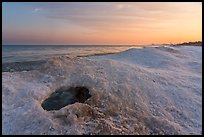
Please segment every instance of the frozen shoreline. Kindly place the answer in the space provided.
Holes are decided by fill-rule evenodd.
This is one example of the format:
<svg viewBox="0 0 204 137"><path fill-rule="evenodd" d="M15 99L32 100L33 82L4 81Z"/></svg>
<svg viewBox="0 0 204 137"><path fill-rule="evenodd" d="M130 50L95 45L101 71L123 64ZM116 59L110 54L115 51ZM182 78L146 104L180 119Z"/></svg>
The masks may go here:
<svg viewBox="0 0 204 137"><path fill-rule="evenodd" d="M202 134L202 47L182 46L178 47L162 47L154 48L132 49L116 54L78 58L71 58L67 56L51 58L37 70L18 72L2 72L2 134ZM59 110L47 111L41 107L41 103L52 93L57 89L61 87L70 87L72 86L82 86L87 87L90 91L91 97L84 103L76 103L67 106Z"/></svg>

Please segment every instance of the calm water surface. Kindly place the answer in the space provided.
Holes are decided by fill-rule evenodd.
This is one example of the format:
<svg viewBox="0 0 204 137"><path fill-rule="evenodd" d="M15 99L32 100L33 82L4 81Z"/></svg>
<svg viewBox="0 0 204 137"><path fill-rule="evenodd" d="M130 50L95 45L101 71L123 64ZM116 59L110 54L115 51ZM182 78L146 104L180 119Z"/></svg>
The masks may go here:
<svg viewBox="0 0 204 137"><path fill-rule="evenodd" d="M74 46L68 45L3 45L2 48L2 61L3 63L10 62L14 62L31 61L40 60L55 56L67 55L72 56L80 56L96 54L115 53L119 52L124 51L130 48L141 47L141 46L115 46L108 45L102 46L98 46L78 45L72 45Z"/></svg>

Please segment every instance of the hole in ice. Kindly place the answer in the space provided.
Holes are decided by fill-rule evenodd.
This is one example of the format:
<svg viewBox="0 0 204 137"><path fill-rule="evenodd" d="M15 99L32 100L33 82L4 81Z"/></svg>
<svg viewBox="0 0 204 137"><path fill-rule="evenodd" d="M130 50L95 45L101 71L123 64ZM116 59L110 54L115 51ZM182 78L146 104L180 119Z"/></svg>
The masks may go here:
<svg viewBox="0 0 204 137"><path fill-rule="evenodd" d="M70 104L72 104L76 102L84 103L87 99L91 97L90 93L89 95L89 90L85 87L71 87L67 89L61 88L57 90L53 93L45 100L43 102L41 105L45 111L46 110L49 111L54 110L58 110Z"/></svg>

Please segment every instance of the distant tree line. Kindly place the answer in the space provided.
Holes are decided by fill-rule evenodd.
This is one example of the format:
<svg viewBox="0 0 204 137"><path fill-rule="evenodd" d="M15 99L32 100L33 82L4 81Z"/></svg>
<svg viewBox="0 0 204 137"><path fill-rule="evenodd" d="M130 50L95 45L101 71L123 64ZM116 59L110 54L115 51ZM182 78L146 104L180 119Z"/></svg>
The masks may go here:
<svg viewBox="0 0 204 137"><path fill-rule="evenodd" d="M196 41L194 42L186 42L178 44L176 45L184 45L197 46L202 46L202 42L200 41Z"/></svg>

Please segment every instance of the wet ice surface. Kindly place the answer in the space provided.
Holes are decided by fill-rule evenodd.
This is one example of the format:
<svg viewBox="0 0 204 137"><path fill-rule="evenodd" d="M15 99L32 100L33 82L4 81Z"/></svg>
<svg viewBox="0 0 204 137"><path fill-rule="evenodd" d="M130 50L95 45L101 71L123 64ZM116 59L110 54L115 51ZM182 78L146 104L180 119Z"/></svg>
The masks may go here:
<svg viewBox="0 0 204 137"><path fill-rule="evenodd" d="M179 47L165 47L137 49L131 49L117 54L79 58L71 58L67 56L61 57L55 57L48 60L46 64L41 67L41 69L27 72L6 72L2 73L2 134L202 134L202 47L183 46ZM58 110L47 111L42 108L41 104L54 92L62 87L68 88L79 86L88 88L90 96L84 103L77 102L66 106Z"/></svg>

